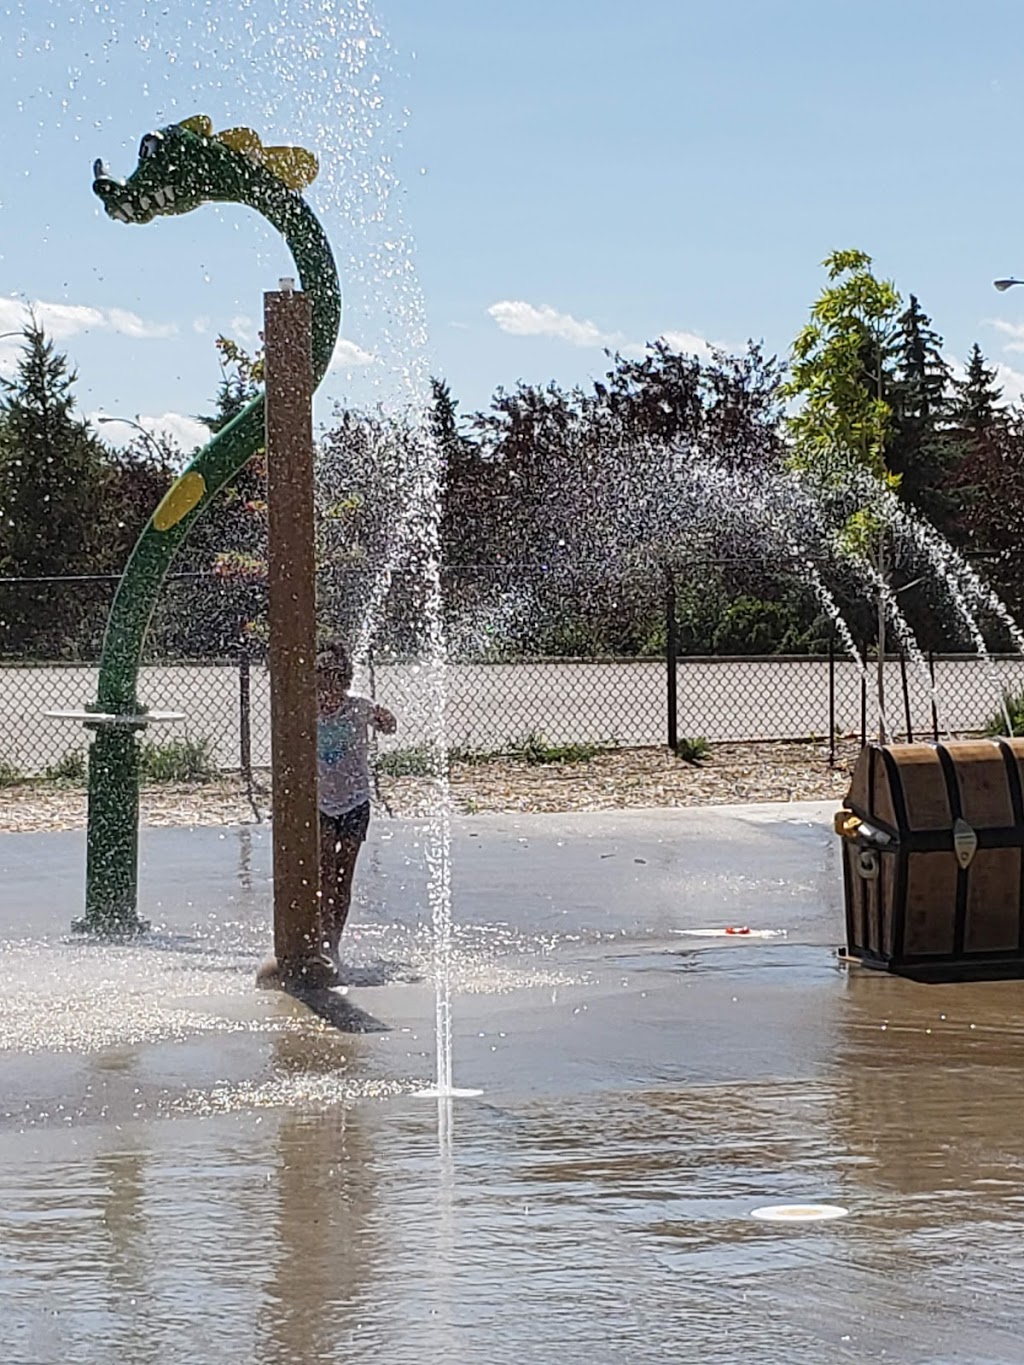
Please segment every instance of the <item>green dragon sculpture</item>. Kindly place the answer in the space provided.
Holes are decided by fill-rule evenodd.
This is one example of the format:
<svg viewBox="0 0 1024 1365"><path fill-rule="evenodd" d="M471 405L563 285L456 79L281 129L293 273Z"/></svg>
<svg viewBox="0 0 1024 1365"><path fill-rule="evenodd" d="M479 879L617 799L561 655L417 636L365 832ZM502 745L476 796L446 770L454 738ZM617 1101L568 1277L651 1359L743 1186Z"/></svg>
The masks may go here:
<svg viewBox="0 0 1024 1365"><path fill-rule="evenodd" d="M96 931L137 929L138 749L135 732L145 728L146 718L137 698L138 673L145 637L164 578L179 548L219 491L264 444L264 400L261 394L200 450L158 506L134 548L110 610L101 657L95 719L86 723L97 731L90 752L85 928ZM303 289L311 296L314 387L320 383L332 357L341 323L341 298L336 266L324 230L300 194L319 171L315 155L299 147L266 147L250 128L233 128L215 134L209 117L199 115L142 137L137 168L125 182L112 178L102 161L95 162L93 189L114 221L139 224L192 211L206 202L229 202L247 205L263 215L287 240Z"/></svg>

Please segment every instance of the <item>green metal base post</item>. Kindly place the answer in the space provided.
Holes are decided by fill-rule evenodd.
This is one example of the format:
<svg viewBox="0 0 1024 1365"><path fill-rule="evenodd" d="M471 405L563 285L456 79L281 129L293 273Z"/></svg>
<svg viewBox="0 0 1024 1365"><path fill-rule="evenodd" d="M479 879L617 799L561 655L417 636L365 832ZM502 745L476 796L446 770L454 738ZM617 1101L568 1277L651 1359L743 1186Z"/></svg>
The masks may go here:
<svg viewBox="0 0 1024 1365"><path fill-rule="evenodd" d="M146 931L150 926L137 915L139 795L139 753L136 733L131 727L99 726L89 754L86 902L85 917L74 922L73 931L112 936L131 935Z"/></svg>

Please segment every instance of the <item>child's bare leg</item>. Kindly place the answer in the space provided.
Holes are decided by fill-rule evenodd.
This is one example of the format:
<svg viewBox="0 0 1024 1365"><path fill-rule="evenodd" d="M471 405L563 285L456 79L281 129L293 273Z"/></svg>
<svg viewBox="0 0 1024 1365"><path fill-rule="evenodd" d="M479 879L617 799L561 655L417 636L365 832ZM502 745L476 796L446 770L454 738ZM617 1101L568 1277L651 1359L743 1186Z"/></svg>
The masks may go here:
<svg viewBox="0 0 1024 1365"><path fill-rule="evenodd" d="M324 926L329 955L337 968L340 964L339 949L340 940L350 912L354 872L362 841L360 837L344 836L337 843L335 862L336 893L329 907L325 907Z"/></svg>

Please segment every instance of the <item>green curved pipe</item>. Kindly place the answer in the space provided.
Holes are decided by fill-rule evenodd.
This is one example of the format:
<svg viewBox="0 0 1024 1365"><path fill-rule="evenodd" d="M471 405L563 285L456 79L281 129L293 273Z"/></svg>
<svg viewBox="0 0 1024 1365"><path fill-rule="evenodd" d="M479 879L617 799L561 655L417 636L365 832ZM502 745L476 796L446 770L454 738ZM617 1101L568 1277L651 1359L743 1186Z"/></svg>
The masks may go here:
<svg viewBox="0 0 1024 1365"><path fill-rule="evenodd" d="M314 388L320 383L333 355L341 320L341 300L336 264L322 227L297 190L316 175L316 159L297 148L264 148L252 131L238 128L215 136L208 120L201 116L143 136L137 169L126 182L113 179L100 162L95 163L93 188L112 219L145 224L157 217L180 215L211 201L245 204L263 215L286 238L303 289L311 297ZM108 618L101 657L96 712L117 716L139 716L137 683L144 642L162 583L180 546L221 489L264 444L264 400L261 394L199 451L156 510L136 544L120 582ZM85 920L77 927L101 931L137 929L138 750L132 728L98 722L90 754Z"/></svg>

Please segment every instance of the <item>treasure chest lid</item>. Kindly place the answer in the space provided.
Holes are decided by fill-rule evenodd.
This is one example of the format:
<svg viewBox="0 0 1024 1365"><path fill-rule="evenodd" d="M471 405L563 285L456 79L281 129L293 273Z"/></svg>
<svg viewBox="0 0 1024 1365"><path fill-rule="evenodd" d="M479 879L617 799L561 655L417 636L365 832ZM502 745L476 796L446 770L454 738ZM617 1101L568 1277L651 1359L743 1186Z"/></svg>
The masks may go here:
<svg viewBox="0 0 1024 1365"><path fill-rule="evenodd" d="M943 743L871 744L864 747L856 764L844 806L895 835L950 830L957 819L964 819L974 828L1003 828L1022 823L1021 792L1024 781L1024 739L974 739Z"/></svg>

